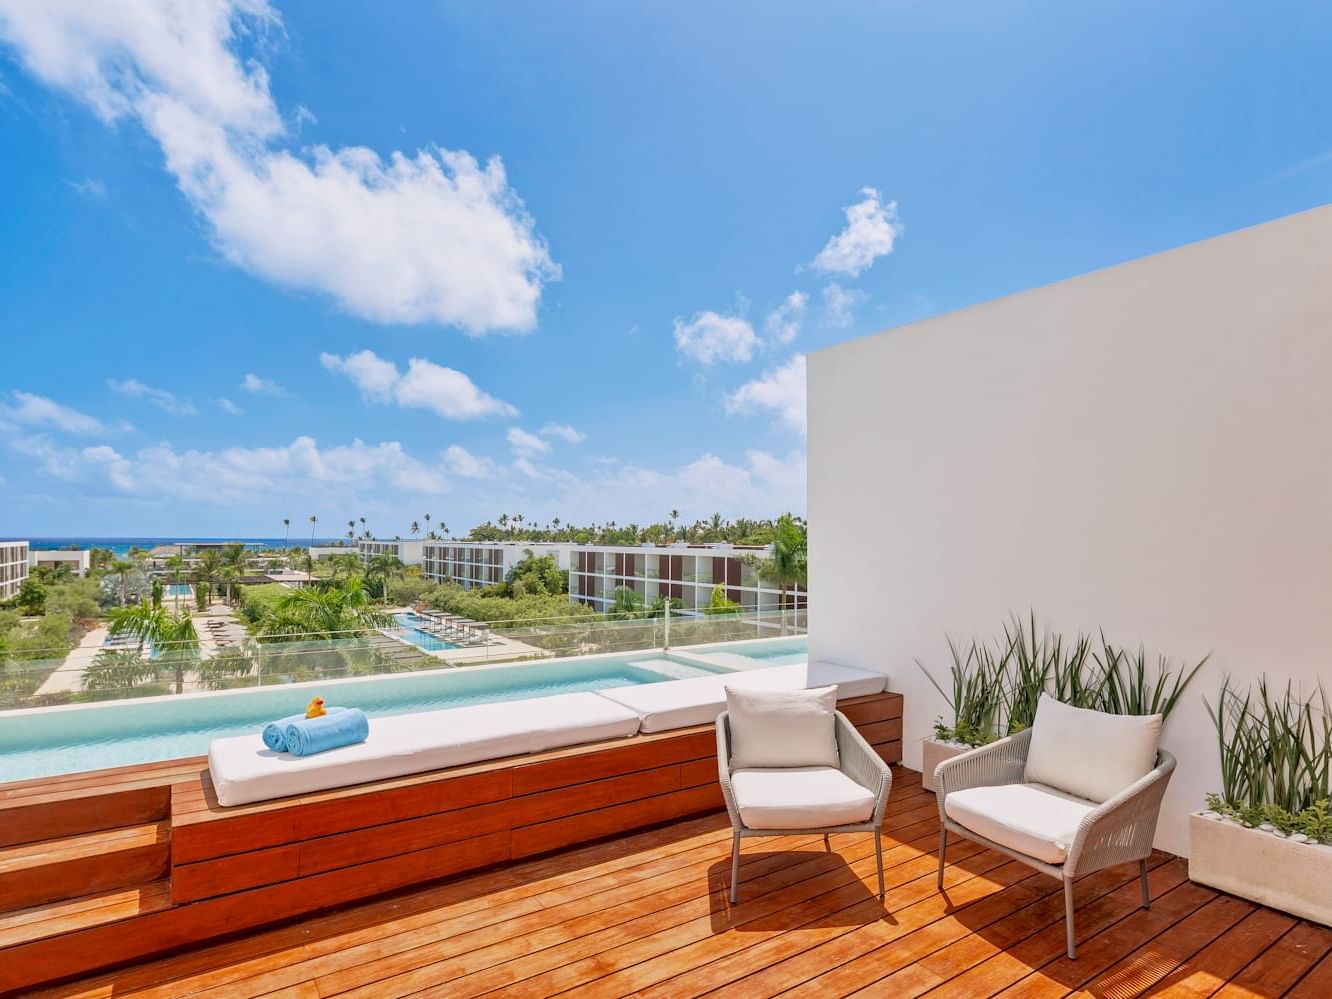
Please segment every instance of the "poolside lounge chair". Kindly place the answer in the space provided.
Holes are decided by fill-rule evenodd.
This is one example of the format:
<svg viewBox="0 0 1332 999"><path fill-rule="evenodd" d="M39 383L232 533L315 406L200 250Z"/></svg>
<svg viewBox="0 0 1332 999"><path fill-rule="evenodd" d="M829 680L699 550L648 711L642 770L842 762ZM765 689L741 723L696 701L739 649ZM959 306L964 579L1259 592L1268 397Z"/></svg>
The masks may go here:
<svg viewBox="0 0 1332 999"><path fill-rule="evenodd" d="M941 823L938 886L942 892L948 832L955 832L1063 881L1068 958L1076 959L1073 885L1076 878L1119 864L1138 861L1143 909L1150 906L1147 867L1163 796L1175 767L1174 756L1157 748L1163 716L1116 715L1071 707L1042 694L1032 728L940 763L934 776Z"/></svg>
<svg viewBox="0 0 1332 999"><path fill-rule="evenodd" d="M738 903L741 838L821 832L828 848L830 833L870 832L874 834L880 899L884 896L881 826L892 782L891 770L840 711L836 711L837 686L802 690L727 690L727 710L716 719L719 776L733 831L730 902Z"/></svg>

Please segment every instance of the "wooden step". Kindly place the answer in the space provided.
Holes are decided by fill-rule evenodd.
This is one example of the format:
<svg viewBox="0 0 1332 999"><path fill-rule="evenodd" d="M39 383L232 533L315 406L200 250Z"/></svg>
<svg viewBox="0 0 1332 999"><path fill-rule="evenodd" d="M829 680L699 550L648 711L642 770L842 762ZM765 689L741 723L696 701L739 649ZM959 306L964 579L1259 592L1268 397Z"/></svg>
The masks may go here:
<svg viewBox="0 0 1332 999"><path fill-rule="evenodd" d="M169 880L160 880L138 887L120 889L31 907L0 915L0 963L5 960L5 949L16 945L132 918L171 907L171 890Z"/></svg>
<svg viewBox="0 0 1332 999"><path fill-rule="evenodd" d="M92 832L166 820L170 817L170 781L160 781L146 785L109 791L97 786L54 787L47 791L16 785L0 785L11 789L0 793L0 848L40 842Z"/></svg>
<svg viewBox="0 0 1332 999"><path fill-rule="evenodd" d="M138 887L165 878L170 865L170 823L162 821L0 848L0 914L111 890Z"/></svg>

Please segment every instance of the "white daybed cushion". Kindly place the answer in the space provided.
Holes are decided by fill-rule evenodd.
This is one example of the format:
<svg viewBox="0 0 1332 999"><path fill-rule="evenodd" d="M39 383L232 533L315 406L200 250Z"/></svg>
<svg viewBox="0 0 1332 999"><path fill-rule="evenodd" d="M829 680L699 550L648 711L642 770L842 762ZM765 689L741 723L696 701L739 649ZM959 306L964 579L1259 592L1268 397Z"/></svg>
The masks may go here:
<svg viewBox="0 0 1332 999"><path fill-rule="evenodd" d="M1033 726L1025 773L1026 782L1045 784L1081 798L1101 803L1121 792L1155 768L1162 722L1162 715L1137 716L1112 714L1069 706L1043 693L1040 697Z"/></svg>
<svg viewBox="0 0 1332 999"><path fill-rule="evenodd" d="M732 686L725 689L729 725L732 768L838 767L839 759L834 713L837 701L837 688L830 686L800 690L749 690Z"/></svg>
<svg viewBox="0 0 1332 999"><path fill-rule="evenodd" d="M334 788L499 758L633 735L639 730L637 714L587 691L533 699L492 703L370 720L370 735L365 742L302 758L266 749L259 734L213 740L209 752L209 770L221 805L236 805Z"/></svg>
<svg viewBox="0 0 1332 999"><path fill-rule="evenodd" d="M731 774L732 788L742 823L749 829L813 829L866 822L871 818L875 804L875 795L838 769L827 767L801 767L776 769L740 769Z"/></svg>
<svg viewBox="0 0 1332 999"><path fill-rule="evenodd" d="M886 677L882 674L845 666L818 662L750 670L745 672L618 688L597 692L603 697L637 712L641 719L641 732L649 733L712 723L725 708L727 686L748 689L786 690L833 685L837 686L839 699L879 693L885 689Z"/></svg>
<svg viewBox="0 0 1332 999"><path fill-rule="evenodd" d="M945 813L952 820L981 836L1021 854L1055 865L1064 863L1080 822L1095 807L1095 803L1040 784L1026 783L971 788L947 793L944 802Z"/></svg>

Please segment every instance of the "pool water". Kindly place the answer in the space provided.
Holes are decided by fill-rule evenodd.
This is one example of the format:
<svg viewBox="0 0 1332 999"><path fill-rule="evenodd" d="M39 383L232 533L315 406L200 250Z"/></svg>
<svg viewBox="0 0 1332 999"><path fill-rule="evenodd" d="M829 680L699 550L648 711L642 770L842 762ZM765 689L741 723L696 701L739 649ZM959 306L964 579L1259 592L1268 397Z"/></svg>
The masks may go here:
<svg viewBox="0 0 1332 999"><path fill-rule="evenodd" d="M206 754L212 739L259 732L265 722L303 711L311 696L321 695L331 704L360 707L373 718L407 713L660 682L731 672L725 668L650 653L631 655L332 681L74 707L0 712L0 782Z"/></svg>
<svg viewBox="0 0 1332 999"><path fill-rule="evenodd" d="M678 651L691 657L712 660L712 656L719 656L714 660L719 663L743 659L751 665L746 668L786 666L802 664L808 662L808 642L805 636L792 636L784 638L767 639L749 642L742 641L709 646L681 647Z"/></svg>
<svg viewBox="0 0 1332 999"><path fill-rule="evenodd" d="M458 648L459 646L425 630L418 625L425 623L423 619L412 612L400 612L392 615L398 627L388 630L391 635L419 647L425 651L440 651Z"/></svg>
<svg viewBox="0 0 1332 999"><path fill-rule="evenodd" d="M190 597L192 594L192 587L190 584L176 583L171 583L166 585L164 592L167 597Z"/></svg>

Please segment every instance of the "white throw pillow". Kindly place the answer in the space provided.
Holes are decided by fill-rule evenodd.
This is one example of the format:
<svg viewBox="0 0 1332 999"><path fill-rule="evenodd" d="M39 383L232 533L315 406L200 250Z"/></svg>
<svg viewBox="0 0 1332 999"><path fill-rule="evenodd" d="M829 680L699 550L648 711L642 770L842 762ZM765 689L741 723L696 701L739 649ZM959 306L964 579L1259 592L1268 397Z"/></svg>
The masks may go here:
<svg viewBox="0 0 1332 999"><path fill-rule="evenodd" d="M814 766L839 767L839 759L835 727L837 690L835 686L796 690L726 689L733 768L779 768Z"/></svg>
<svg viewBox="0 0 1332 999"><path fill-rule="evenodd" d="M1125 789L1152 770L1155 766L1163 715L1118 715L1073 707L1042 693L1034 720L1025 774L1026 782L1044 784L1097 803L1104 802Z"/></svg>

